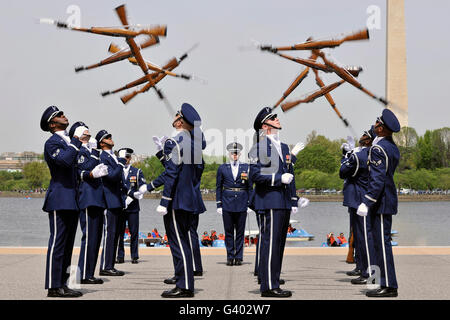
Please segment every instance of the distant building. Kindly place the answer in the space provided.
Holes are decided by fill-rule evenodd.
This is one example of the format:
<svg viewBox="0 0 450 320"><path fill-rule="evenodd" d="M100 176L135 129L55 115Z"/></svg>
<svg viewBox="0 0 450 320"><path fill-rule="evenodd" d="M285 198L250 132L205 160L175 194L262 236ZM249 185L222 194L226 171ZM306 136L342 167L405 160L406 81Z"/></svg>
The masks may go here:
<svg viewBox="0 0 450 320"><path fill-rule="evenodd" d="M0 171L22 171L23 166L27 163L35 161L43 161L41 158L41 154L29 151L23 152L5 152L0 155Z"/></svg>

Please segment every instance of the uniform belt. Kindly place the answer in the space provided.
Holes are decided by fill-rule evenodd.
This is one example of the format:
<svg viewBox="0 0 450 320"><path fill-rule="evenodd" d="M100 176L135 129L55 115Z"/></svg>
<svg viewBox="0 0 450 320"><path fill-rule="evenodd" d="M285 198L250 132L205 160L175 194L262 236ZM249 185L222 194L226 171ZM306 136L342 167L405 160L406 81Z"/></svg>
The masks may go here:
<svg viewBox="0 0 450 320"><path fill-rule="evenodd" d="M233 191L247 191L247 189L245 188L224 188L224 190Z"/></svg>

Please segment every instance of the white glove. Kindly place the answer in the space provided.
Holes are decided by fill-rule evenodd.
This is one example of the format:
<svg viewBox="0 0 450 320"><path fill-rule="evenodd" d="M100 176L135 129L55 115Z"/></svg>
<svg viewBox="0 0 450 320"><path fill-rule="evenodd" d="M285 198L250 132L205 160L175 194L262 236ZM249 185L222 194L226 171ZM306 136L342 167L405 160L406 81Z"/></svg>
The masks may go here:
<svg viewBox="0 0 450 320"><path fill-rule="evenodd" d="M80 126L76 128L74 132L74 136L78 136L76 137L81 138L81 136L86 132L84 131L88 131L89 132L87 128L84 126Z"/></svg>
<svg viewBox="0 0 450 320"><path fill-rule="evenodd" d="M102 163L101 163L94 167L92 171L91 171L93 178L99 178L108 175L108 169L106 165Z"/></svg>
<svg viewBox="0 0 450 320"><path fill-rule="evenodd" d="M281 182L284 184L289 184L291 183L293 179L293 175L289 173L286 173L282 174L281 178Z"/></svg>
<svg viewBox="0 0 450 320"><path fill-rule="evenodd" d="M305 148L305 147L304 143L300 142L298 142L294 147L291 152L295 157L299 152Z"/></svg>
<svg viewBox="0 0 450 320"><path fill-rule="evenodd" d="M125 201L125 208L123 209L127 209L127 208L129 205L133 200L134 199L128 196L127 197Z"/></svg>
<svg viewBox="0 0 450 320"><path fill-rule="evenodd" d="M158 206L156 210L159 214L163 215L167 214L167 208L163 206L159 205Z"/></svg>
<svg viewBox="0 0 450 320"><path fill-rule="evenodd" d="M247 214L249 214L255 211L251 210L253 209L247 208Z"/></svg>
<svg viewBox="0 0 450 320"><path fill-rule="evenodd" d="M120 150L118 153L118 157L121 158L125 158L126 154L126 150L124 149Z"/></svg>
<svg viewBox="0 0 450 320"><path fill-rule="evenodd" d="M309 201L310 203L309 199L302 197L300 197L298 201L298 205L302 208L304 208L309 205Z"/></svg>
<svg viewBox="0 0 450 320"><path fill-rule="evenodd" d="M291 214L296 214L298 211L298 207L291 207Z"/></svg>
<svg viewBox="0 0 450 320"><path fill-rule="evenodd" d="M349 144L350 143L344 143L341 145L341 149L342 149L347 152L351 151L352 149Z"/></svg>
<svg viewBox="0 0 450 320"><path fill-rule="evenodd" d="M147 186L148 185L144 184L140 186L139 191L142 195L148 192Z"/></svg>
<svg viewBox="0 0 450 320"><path fill-rule="evenodd" d="M358 208L357 210L357 214L360 216L364 217L367 216L368 211L368 207L365 205L367 204L361 203Z"/></svg>
<svg viewBox="0 0 450 320"><path fill-rule="evenodd" d="M163 146L165 142L168 138L169 137L163 136L160 138L156 137L158 136L152 136L153 140L157 147L158 152L159 151L163 149Z"/></svg>
<svg viewBox="0 0 450 320"><path fill-rule="evenodd" d="M223 213L223 209L221 208L217 208L217 213L218 213L222 215Z"/></svg>
<svg viewBox="0 0 450 320"><path fill-rule="evenodd" d="M88 146L92 149L96 149L97 147L97 140L95 138L91 137L88 142Z"/></svg>
<svg viewBox="0 0 450 320"><path fill-rule="evenodd" d="M351 136L347 136L347 142L350 148L350 149L354 149L355 147L355 141L353 137Z"/></svg>
<svg viewBox="0 0 450 320"><path fill-rule="evenodd" d="M133 193L133 197L138 200L141 200L143 197L143 193L142 193L138 191Z"/></svg>

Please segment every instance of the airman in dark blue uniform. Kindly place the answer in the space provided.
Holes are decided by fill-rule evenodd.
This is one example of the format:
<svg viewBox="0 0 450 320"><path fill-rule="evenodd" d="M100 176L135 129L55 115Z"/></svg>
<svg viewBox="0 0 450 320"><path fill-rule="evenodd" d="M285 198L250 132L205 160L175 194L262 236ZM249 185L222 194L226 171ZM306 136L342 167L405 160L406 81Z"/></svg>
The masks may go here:
<svg viewBox="0 0 450 320"><path fill-rule="evenodd" d="M377 137L369 151L368 159L369 163L369 177L368 188L357 210L357 215L366 216L370 220L375 251L375 265L379 267L380 288L366 292L366 295L370 297L396 297L398 286L396 278L394 262L391 243L391 236L392 216L397 214L398 206L397 192L394 180L394 174L400 158L400 154L398 149L392 138L392 133L400 131L400 125L398 120L394 113L388 109L384 109L381 116L377 118L374 128Z"/></svg>
<svg viewBox="0 0 450 320"><path fill-rule="evenodd" d="M98 143L98 148L102 149L100 156L100 162L107 166L108 170L108 174L102 178L106 203L106 209L104 213L103 230L103 244L100 268L100 275L107 276L123 276L125 273L114 268L119 237L124 235L119 235L119 217L125 204L123 195L125 192L123 177L123 169L126 163L126 159L118 157L114 154L112 150L114 143L112 139L112 135L105 130L101 130L96 134L96 139Z"/></svg>
<svg viewBox="0 0 450 320"><path fill-rule="evenodd" d="M201 163L195 163L196 178L194 183L197 190L198 202L200 205L199 209L200 209L199 213L193 215L192 224L189 229L189 243L191 247L193 255L192 256L192 261L194 273L194 276L203 276L203 269L198 233L198 227L200 214L206 211L206 207L204 205L200 190L201 178L204 168L204 161L202 157ZM153 138L158 150L156 156L164 167L166 158L163 151L163 146L168 137L164 136L159 138L155 136ZM200 139L201 137L201 147L203 151L206 147L206 141L203 132L200 134L194 136L191 142L192 142L194 148L199 149L200 147ZM165 279L163 283L170 284L176 284L176 276L174 275L173 277ZM148 189L141 189L145 191Z"/></svg>
<svg viewBox="0 0 450 320"><path fill-rule="evenodd" d="M249 198L251 191L251 185L249 182L249 165L238 161L243 148L241 144L234 142L227 145L227 151L229 152L230 162L219 166L216 177L216 196L217 212L222 215L225 233L225 242L227 253L227 266L237 265L241 265L243 260L245 223L249 206Z"/></svg>
<svg viewBox="0 0 450 320"><path fill-rule="evenodd" d="M298 209L293 167L291 152L288 146L280 141L278 137L278 131L282 128L276 114L272 114L271 109L267 107L262 109L258 114L254 122L254 128L257 133L258 140L249 153L250 165L250 180L255 183L254 194L254 209L260 214L261 234L259 239L260 243L260 256L258 274L261 280L261 297L288 297L292 295L291 291L280 289L280 276L284 249L291 210L294 214Z"/></svg>
<svg viewBox="0 0 450 320"><path fill-rule="evenodd" d="M341 179L345 179L344 183L343 192L344 198L343 205L347 207L349 212L351 229L353 233L354 241L356 268L346 274L350 276L358 276L360 277L352 280L352 284L367 284L368 279L371 274L371 258L374 252L371 232L370 223L366 217L362 217L356 214L357 209L367 191L369 175L368 164L368 152L374 138L375 134L372 128L364 133L358 142L360 146L347 152L344 147L343 151L344 155L341 161L341 165L339 174Z"/></svg>
<svg viewBox="0 0 450 320"><path fill-rule="evenodd" d="M119 244L116 263L123 263L125 254L124 245L124 234L127 222L130 233L130 251L133 264L137 264L139 257L138 251L139 243L139 214L140 208L139 201L143 196L139 191L139 187L146 184L144 175L140 169L133 167L130 163L132 154L134 153L134 150L130 148L123 148L118 151L120 158L126 158L126 164L124 170L123 168L126 192L125 207L122 214L120 215L119 222L120 229L119 234Z"/></svg>
<svg viewBox="0 0 450 320"><path fill-rule="evenodd" d="M102 237L103 215L106 205L102 181L101 177L108 174L106 165L100 164L99 157L99 151L95 149L97 146L95 139L91 138L89 129L85 123L81 122L75 122L69 131L69 136L72 137L76 134L86 137L86 141L82 144L77 159L78 191L78 200L80 211L79 217L82 234L80 252L78 264L82 284L102 284L104 280L94 277L95 268L97 263L100 245Z"/></svg>
<svg viewBox="0 0 450 320"><path fill-rule="evenodd" d="M47 297L80 297L83 293L68 288L66 283L69 278L69 267L70 267L79 214L79 206L77 200L77 176L76 161L82 144L81 137L75 135L71 140L65 131L69 123L63 112L55 106L50 106L44 112L41 118L40 125L42 130L53 134L45 143L44 150L44 158L49 168L51 176L50 184L44 199L43 211L48 213L50 232L47 255L46 266L45 287L48 291Z"/></svg>
<svg viewBox="0 0 450 320"><path fill-rule="evenodd" d="M176 285L174 289L162 292L162 297L173 298L194 297L194 279L192 251L189 239L189 232L195 215L202 213L205 209L198 186L199 180L199 169L197 165L202 164L202 134L200 129L201 121L200 117L196 111L190 104L184 103L176 115L172 124L178 133L174 138L170 138L165 141L163 151L165 158L165 171L157 178L148 184L146 190L150 191L164 184L161 202L157 209L160 214L164 215L164 223L174 263L175 271Z"/></svg>

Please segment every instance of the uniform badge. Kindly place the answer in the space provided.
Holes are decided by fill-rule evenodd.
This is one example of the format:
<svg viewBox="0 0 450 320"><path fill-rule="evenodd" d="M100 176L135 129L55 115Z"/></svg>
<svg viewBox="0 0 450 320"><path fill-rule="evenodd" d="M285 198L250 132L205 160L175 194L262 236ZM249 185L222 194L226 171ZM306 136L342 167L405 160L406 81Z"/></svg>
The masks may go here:
<svg viewBox="0 0 450 320"><path fill-rule="evenodd" d="M248 176L247 172L242 172L241 175L241 180L248 180Z"/></svg>
<svg viewBox="0 0 450 320"><path fill-rule="evenodd" d="M287 154L286 157L286 163L289 164L291 163L291 158L289 154Z"/></svg>
<svg viewBox="0 0 450 320"><path fill-rule="evenodd" d="M135 176L131 176L130 179L131 184L132 183L136 183L137 181L137 177Z"/></svg>
<svg viewBox="0 0 450 320"><path fill-rule="evenodd" d="M82 154L78 160L79 165L80 164L84 163L85 159L85 158Z"/></svg>
<svg viewBox="0 0 450 320"><path fill-rule="evenodd" d="M60 152L60 149L58 149L53 153L52 157L54 158L58 156Z"/></svg>

